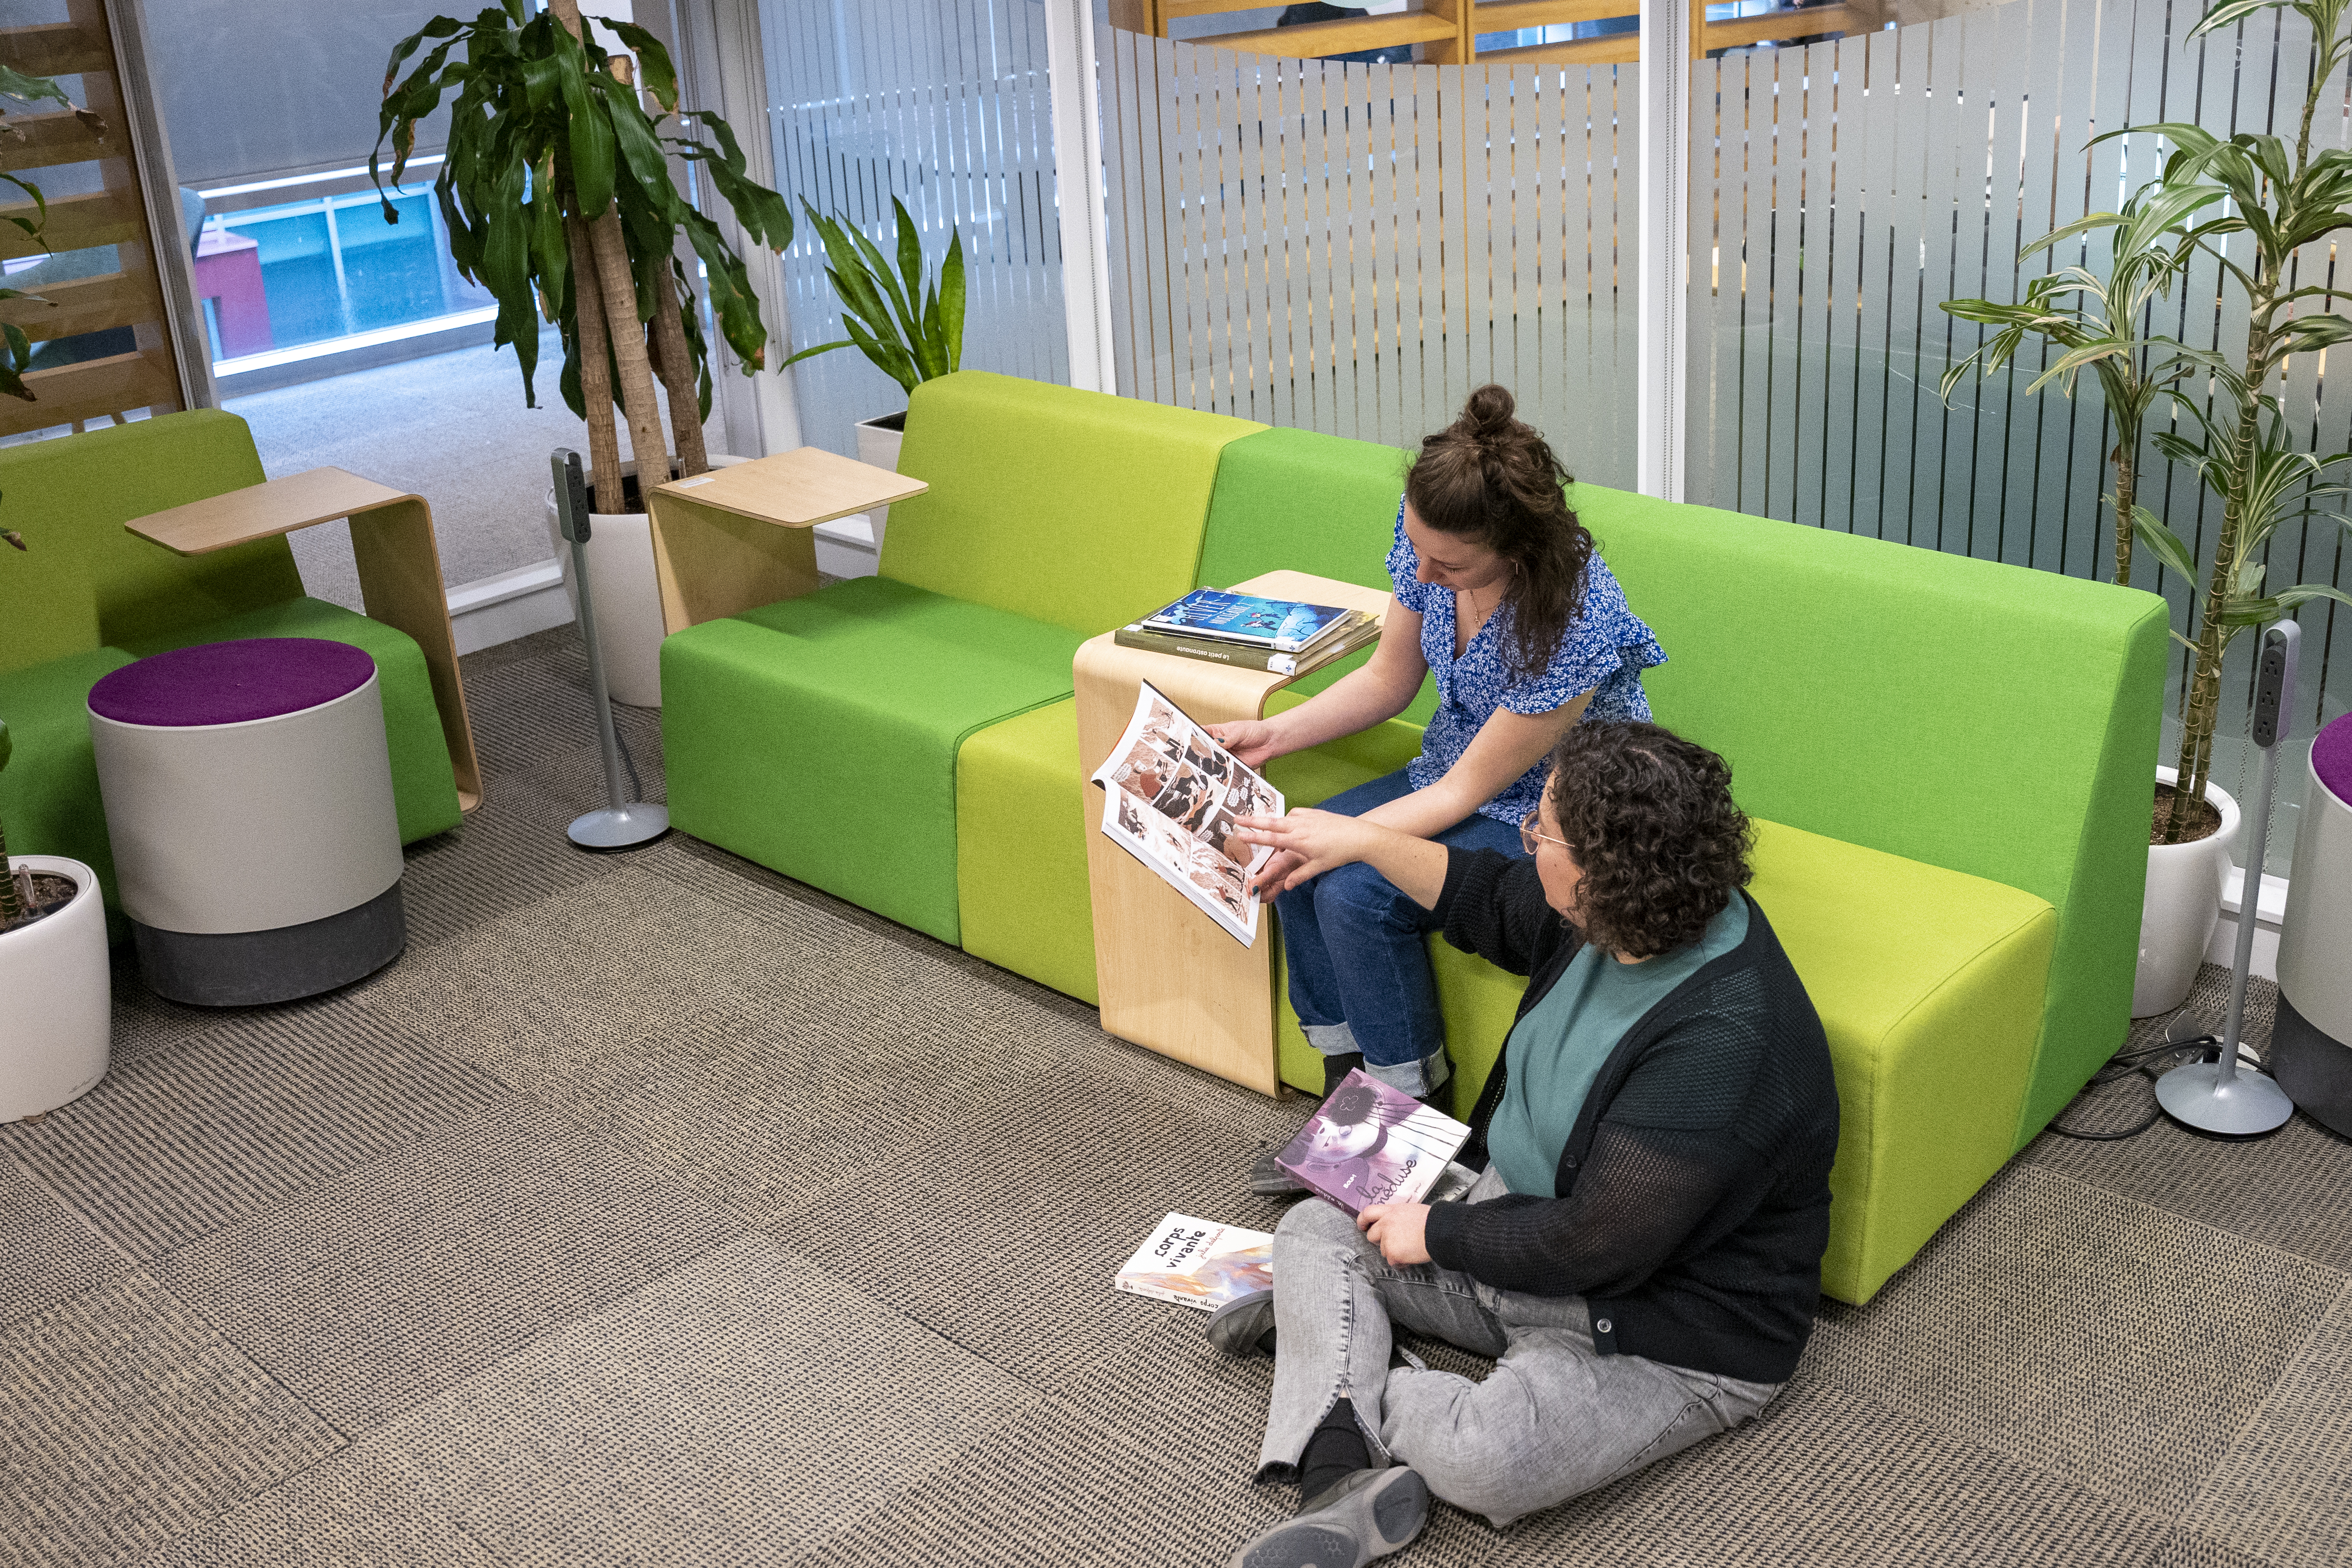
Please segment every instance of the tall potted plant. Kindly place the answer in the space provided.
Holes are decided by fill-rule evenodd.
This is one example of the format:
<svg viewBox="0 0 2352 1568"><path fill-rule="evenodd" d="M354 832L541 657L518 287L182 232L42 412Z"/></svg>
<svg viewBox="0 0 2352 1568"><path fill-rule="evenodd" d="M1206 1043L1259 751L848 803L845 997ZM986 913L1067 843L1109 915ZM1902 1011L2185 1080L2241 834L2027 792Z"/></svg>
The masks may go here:
<svg viewBox="0 0 2352 1568"><path fill-rule="evenodd" d="M14 118L43 102L54 102L78 117L95 135L104 136L104 120L90 111L76 108L53 78L30 76L0 63L0 135L22 142L26 131ZM28 402L38 401L23 378L33 366L34 349L21 325L14 320L0 323L0 392ZM47 215L45 195L40 187L15 172L0 172L0 181L14 186L32 202L31 215L10 214L5 220L48 249L44 233ZM0 287L0 301L21 300L47 307L52 303L37 294Z"/></svg>
<svg viewBox="0 0 2352 1568"><path fill-rule="evenodd" d="M394 47L385 74L378 144L369 168L382 193L381 156L388 144L397 188L421 122L450 99L449 134L435 190L458 272L489 291L498 304L494 345L513 345L532 406L541 317L559 327L565 356L559 384L566 404L587 422L594 511L608 520L596 539L599 623L615 670L652 665L661 630L648 533L620 455L615 402L628 426L635 465L661 480L700 474L713 465L703 436L712 382L694 275L679 254L681 237L702 265L711 318L749 376L765 366L767 335L744 264L711 219L690 204L671 177L672 157L696 166L751 239L780 252L791 243L793 224L783 198L750 178L735 131L714 112L680 108L675 68L659 41L635 24L600 19L634 55L606 56L595 44L575 0L554 0L534 16L526 0L502 0L466 22L438 16ZM667 431L656 385L667 398Z"/></svg>
<svg viewBox="0 0 2352 1568"><path fill-rule="evenodd" d="M91 867L64 856L10 855L0 821L0 1124L54 1110L93 1086L107 1070L110 1033L110 978L102 899L98 879ZM14 747L6 726L0 721L0 772L5 772Z"/></svg>
<svg viewBox="0 0 2352 1568"><path fill-rule="evenodd" d="M874 240L840 217L824 217L803 201L806 214L820 235L828 261L827 273L842 303L845 338L801 350L784 361L783 367L853 345L910 396L919 382L960 369L966 304L966 273L959 229L953 228L936 278L927 275L919 229L904 204L894 197L896 271ZM857 422L856 428L860 461L896 471L907 413L902 408ZM871 540L857 539L843 524L820 526L819 536L847 548L843 563L868 572L875 569L887 528L887 507L867 514Z"/></svg>

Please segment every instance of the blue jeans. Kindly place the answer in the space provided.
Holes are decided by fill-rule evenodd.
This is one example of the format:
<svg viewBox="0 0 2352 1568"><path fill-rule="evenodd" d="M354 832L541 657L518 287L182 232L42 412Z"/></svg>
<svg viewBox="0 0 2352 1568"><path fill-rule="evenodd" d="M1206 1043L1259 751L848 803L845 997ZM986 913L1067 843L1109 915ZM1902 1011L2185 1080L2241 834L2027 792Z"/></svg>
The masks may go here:
<svg viewBox="0 0 2352 1568"><path fill-rule="evenodd" d="M1309 1041L1328 1056L1361 1051L1368 1073L1407 1092L1426 1095L1447 1077L1443 1027L1424 935L1437 927L1433 916L1370 866L1359 862L1329 872L1276 898L1288 973L1289 998ZM1475 814L1436 835L1436 841L1456 850L1491 849L1525 858L1516 826ZM1319 809L1354 817L1412 791L1406 774L1401 770L1325 800Z"/></svg>

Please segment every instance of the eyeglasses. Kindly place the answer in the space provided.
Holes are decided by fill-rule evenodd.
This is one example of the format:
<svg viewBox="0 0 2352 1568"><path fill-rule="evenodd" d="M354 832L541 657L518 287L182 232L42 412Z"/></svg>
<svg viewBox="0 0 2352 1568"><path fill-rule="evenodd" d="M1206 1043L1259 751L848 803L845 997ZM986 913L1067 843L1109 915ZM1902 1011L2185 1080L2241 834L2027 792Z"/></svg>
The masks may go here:
<svg viewBox="0 0 2352 1568"><path fill-rule="evenodd" d="M1539 842L1550 842L1572 852L1574 846L1567 841L1541 832L1536 825L1539 820L1539 810L1527 814L1518 825L1521 842L1525 852L1531 858L1538 854Z"/></svg>

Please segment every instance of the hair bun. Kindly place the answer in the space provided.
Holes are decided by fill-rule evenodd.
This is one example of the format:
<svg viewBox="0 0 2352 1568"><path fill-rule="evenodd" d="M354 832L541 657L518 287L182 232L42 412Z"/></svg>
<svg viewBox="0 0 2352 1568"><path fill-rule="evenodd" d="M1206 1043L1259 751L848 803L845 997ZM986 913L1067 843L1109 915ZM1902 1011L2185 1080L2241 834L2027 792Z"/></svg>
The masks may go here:
<svg viewBox="0 0 2352 1568"><path fill-rule="evenodd" d="M1512 393L1502 385L1490 383L1473 391L1465 403L1461 419L1473 435L1483 441L1505 434L1515 422L1516 402Z"/></svg>

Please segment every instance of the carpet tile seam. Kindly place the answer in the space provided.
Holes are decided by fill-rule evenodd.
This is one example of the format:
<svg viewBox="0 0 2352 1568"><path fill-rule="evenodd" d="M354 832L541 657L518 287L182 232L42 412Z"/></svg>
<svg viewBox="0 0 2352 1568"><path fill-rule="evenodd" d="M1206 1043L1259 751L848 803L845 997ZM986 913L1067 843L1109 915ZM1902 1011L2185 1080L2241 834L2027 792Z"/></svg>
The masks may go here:
<svg viewBox="0 0 2352 1568"><path fill-rule="evenodd" d="M2245 1419L2228 1442L2218 1449L2211 1465L2185 1505L2175 1528L2193 1532L2239 1554L2271 1563L2276 1560L2186 1522L2208 1499L2230 1458L2263 1424L2276 1397L2292 1373L2323 1333L2328 1332L2330 1322L2338 1313L2352 1308L2352 1279L2315 1319L2303 1339L2282 1360L2279 1375L2248 1412Z"/></svg>
<svg viewBox="0 0 2352 1568"><path fill-rule="evenodd" d="M2137 1194L2123 1192L2084 1178L2072 1172L2034 1162L2023 1162L2032 1165L2039 1175L2111 1199L2147 1209L2175 1223L2190 1228L2233 1246L2254 1249L2284 1261L2336 1276L2340 1286L2352 1284L2352 1269L2320 1259L2314 1259L2266 1240L2246 1235L2190 1214L2171 1209Z"/></svg>

